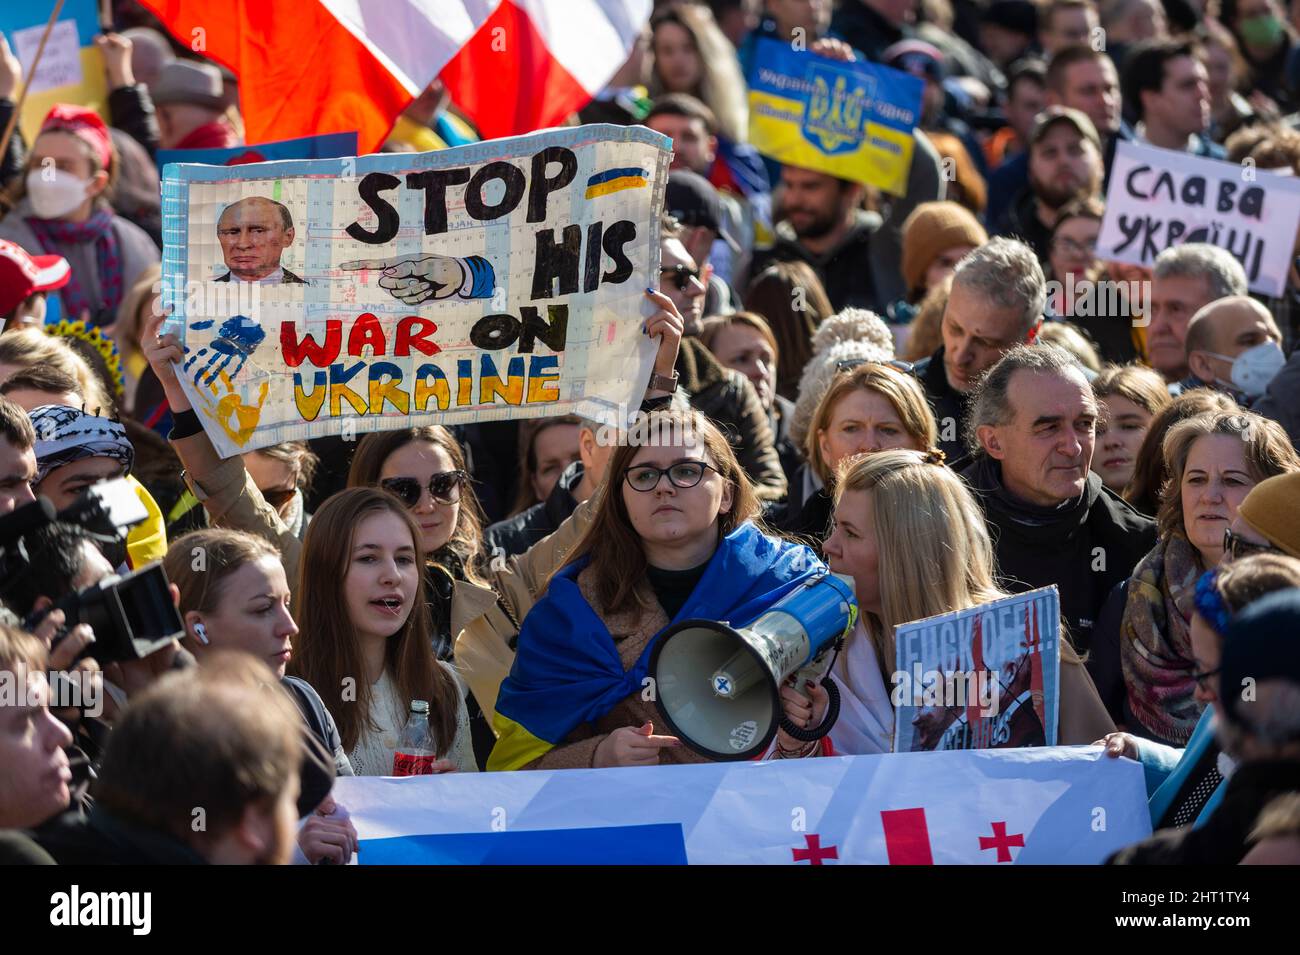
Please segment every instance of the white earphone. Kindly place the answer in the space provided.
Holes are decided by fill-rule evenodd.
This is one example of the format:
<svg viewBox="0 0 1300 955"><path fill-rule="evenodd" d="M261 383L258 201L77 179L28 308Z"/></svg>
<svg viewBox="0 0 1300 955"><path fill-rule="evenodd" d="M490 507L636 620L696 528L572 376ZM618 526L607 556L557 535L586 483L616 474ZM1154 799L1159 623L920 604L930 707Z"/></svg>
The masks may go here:
<svg viewBox="0 0 1300 955"><path fill-rule="evenodd" d="M194 626L194 633L198 640L204 645L209 645L210 641L207 635L205 626L201 623L196 623Z"/></svg>

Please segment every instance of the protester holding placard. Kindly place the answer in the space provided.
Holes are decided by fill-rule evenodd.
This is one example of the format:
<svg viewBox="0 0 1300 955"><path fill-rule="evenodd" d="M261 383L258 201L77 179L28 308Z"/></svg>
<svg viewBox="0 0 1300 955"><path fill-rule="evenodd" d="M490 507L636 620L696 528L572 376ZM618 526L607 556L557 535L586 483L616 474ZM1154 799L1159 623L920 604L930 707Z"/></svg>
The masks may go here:
<svg viewBox="0 0 1300 955"><path fill-rule="evenodd" d="M837 754L851 755L891 751L893 736L891 693L897 686L894 628L910 621L971 608L1009 595L996 583L993 551L983 517L968 487L933 453L895 450L855 457L843 463L836 486L834 530L823 546L832 570L852 576L862 614L833 671L843 701L840 720L830 734ZM1087 672L1067 641L1061 641L1061 661L1058 740L1064 744L1086 742L1095 728L1113 728Z"/></svg>
<svg viewBox="0 0 1300 955"><path fill-rule="evenodd" d="M1300 459L1278 424L1248 412L1199 415L1171 428L1163 443L1168 476L1159 511L1160 538L1154 549L1134 567L1121 627L1120 646L1132 731L1160 741L1181 745L1188 740L1202 709L1194 699L1194 664L1190 649L1190 626L1195 584L1200 574L1219 565L1224 556L1224 533L1237 517L1237 508L1252 487L1268 477L1300 470Z"/></svg>

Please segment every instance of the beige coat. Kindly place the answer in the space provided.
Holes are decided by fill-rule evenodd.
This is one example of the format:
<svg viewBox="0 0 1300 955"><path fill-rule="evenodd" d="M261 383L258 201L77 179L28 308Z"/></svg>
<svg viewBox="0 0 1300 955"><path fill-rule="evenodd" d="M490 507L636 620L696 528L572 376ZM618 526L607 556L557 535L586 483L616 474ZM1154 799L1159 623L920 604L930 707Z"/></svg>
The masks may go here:
<svg viewBox="0 0 1300 955"><path fill-rule="evenodd" d="M591 502L584 502L556 531L524 553L492 567L489 588L458 580L454 585L450 618L451 632L456 635L454 654L456 666L485 714L493 714L497 691L514 661L512 645L521 621L555 570L589 524L592 512ZM290 586L296 583L302 544L263 497L239 457L221 459L205 433L201 433L172 442L184 466L187 484L206 509L211 526L242 530L264 538L279 549Z"/></svg>

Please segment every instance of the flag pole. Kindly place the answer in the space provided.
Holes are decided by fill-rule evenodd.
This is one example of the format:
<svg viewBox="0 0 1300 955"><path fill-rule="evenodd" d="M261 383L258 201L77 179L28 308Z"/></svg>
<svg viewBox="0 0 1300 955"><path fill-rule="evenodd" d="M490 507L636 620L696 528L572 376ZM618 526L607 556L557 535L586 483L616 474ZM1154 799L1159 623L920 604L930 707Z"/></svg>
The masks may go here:
<svg viewBox="0 0 1300 955"><path fill-rule="evenodd" d="M22 91L17 99L13 113L10 118L0 139L0 158L5 155L14 132L18 118L20 114L48 40L49 36L63 6L65 0L56 0L55 5L41 38L30 68L27 72Z"/></svg>

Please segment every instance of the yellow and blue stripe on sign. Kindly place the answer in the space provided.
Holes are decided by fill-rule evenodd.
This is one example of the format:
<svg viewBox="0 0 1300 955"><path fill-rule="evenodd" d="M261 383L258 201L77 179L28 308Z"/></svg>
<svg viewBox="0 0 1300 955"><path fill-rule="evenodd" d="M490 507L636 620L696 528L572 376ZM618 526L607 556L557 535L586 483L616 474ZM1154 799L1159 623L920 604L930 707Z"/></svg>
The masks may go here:
<svg viewBox="0 0 1300 955"><path fill-rule="evenodd" d="M870 184L897 195L905 194L913 149L913 130L920 116L923 81L906 73L863 61L849 63L837 62L803 51L795 51L777 40L759 39L750 76L750 140L760 153L781 163L803 167L858 182Z"/></svg>
<svg viewBox="0 0 1300 955"><path fill-rule="evenodd" d="M629 189L640 188L648 186L647 171L636 166L610 169L593 175L588 179L584 198L590 199Z"/></svg>

